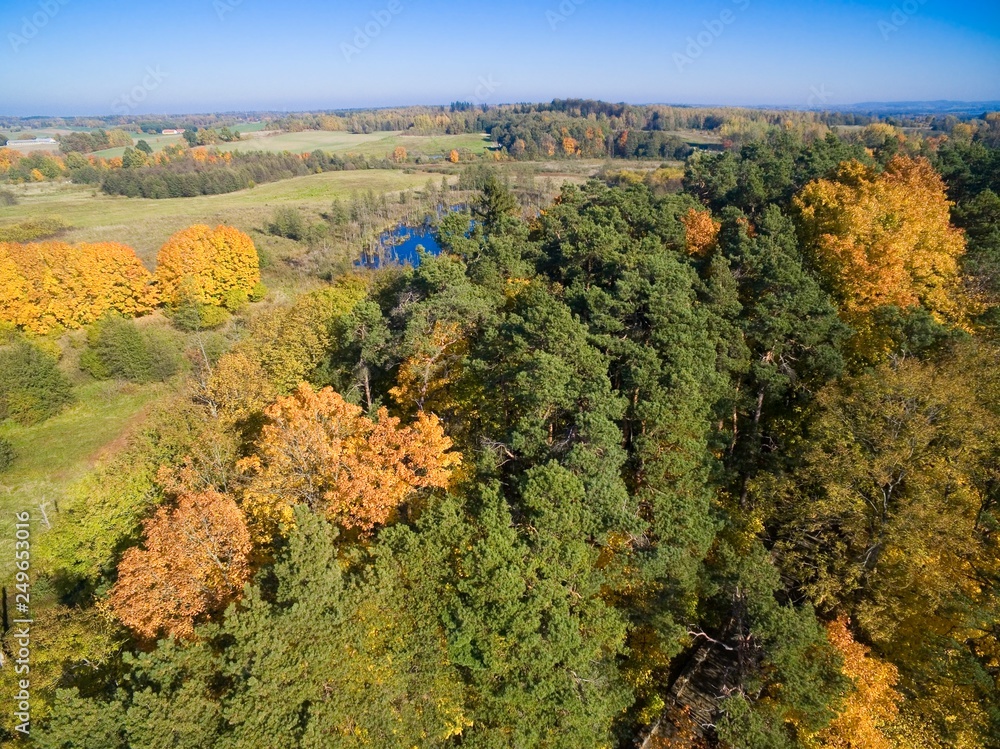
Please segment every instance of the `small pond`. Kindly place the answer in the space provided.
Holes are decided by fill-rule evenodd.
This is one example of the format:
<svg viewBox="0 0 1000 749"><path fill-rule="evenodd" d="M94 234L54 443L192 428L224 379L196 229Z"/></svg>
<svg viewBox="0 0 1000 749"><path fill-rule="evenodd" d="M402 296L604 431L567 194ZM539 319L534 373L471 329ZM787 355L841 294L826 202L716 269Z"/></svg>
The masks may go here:
<svg viewBox="0 0 1000 749"><path fill-rule="evenodd" d="M389 264L419 266L418 248L423 247L428 254L437 255L443 251L437 240L434 226L429 219L424 224L414 227L402 224L393 229L382 234L379 241L379 247L374 256L363 256L357 261L356 265L376 269ZM466 206L458 205L438 210L439 218L446 213L465 210Z"/></svg>

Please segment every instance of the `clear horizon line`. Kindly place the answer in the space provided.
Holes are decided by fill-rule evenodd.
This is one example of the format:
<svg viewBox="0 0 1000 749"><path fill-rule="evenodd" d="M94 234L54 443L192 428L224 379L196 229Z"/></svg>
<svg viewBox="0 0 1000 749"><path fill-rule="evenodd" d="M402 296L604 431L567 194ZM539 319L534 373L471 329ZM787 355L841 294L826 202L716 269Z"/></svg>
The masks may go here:
<svg viewBox="0 0 1000 749"><path fill-rule="evenodd" d="M869 112L873 106L889 106L947 104L977 108L981 105L1000 105L1000 98L971 100L955 99L922 99L874 100L824 107L812 107L791 103L771 103L761 104L739 103L690 103L659 101L632 101L579 97L559 97L548 100L525 100L493 103L488 105L488 109L514 106L550 104L557 101L597 102L606 104L630 106L661 106L692 109L708 109L712 108L781 110L811 112L854 112L856 108L864 108ZM469 103L457 99L446 103L421 103L305 108L248 108L244 107L219 110L156 112L123 116L112 113L58 114L41 114L20 115L0 113L0 117L20 120L46 118L58 119L83 118L104 119L114 117L130 120L149 117L171 117L238 114L302 114L375 111L424 107L431 108L448 108L457 103ZM474 108L481 106L473 103Z"/></svg>

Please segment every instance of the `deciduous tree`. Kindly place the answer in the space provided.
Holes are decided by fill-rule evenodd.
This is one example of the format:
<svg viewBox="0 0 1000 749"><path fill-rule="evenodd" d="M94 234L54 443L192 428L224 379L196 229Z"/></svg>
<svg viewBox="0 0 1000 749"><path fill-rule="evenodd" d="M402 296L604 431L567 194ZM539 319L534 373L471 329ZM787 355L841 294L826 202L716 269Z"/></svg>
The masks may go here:
<svg viewBox="0 0 1000 749"><path fill-rule="evenodd" d="M827 625L827 637L843 658L843 674L853 681L853 690L847 697L837 716L829 726L814 737L819 746L835 749L893 749L897 746L886 733L886 729L897 720L902 696L895 688L899 680L898 669L872 655L869 648L855 641L845 618L841 617Z"/></svg>
<svg viewBox="0 0 1000 749"><path fill-rule="evenodd" d="M144 548L132 548L126 552L119 566L119 580L109 593L108 604L123 623L143 639L154 639L163 634L183 638L193 636L195 623L209 614L220 611L241 592L250 575L251 540L243 514L231 497L210 491L200 494L181 496L175 508L162 507L145 525Z"/></svg>
<svg viewBox="0 0 1000 749"><path fill-rule="evenodd" d="M419 414L415 423L404 427L383 408L379 410L377 422L365 417L361 408L350 404L330 387L317 392L305 383L289 397L281 398L265 412L269 420L258 442L256 454L240 463L249 478L243 503L265 538L279 526L291 524L295 505L304 503L345 527L368 531L388 521L399 506L419 488L445 488L452 469L460 464L461 456L450 450L452 444L435 416Z"/></svg>
<svg viewBox="0 0 1000 749"><path fill-rule="evenodd" d="M251 237L234 228L221 225L213 229L205 225L196 225L172 235L158 253L156 279L164 303L175 307L187 302L237 309L251 297L260 282L259 259Z"/></svg>
<svg viewBox="0 0 1000 749"><path fill-rule="evenodd" d="M967 311L960 282L959 262L966 249L963 234L951 225L950 206L942 179L925 158L893 157L883 174L857 161L842 164L834 180L820 179L808 185L796 199L801 234L813 263L827 281L846 319L864 332L872 327L869 315L874 310L891 305L905 309L921 304L941 322L961 323Z"/></svg>
<svg viewBox="0 0 1000 749"><path fill-rule="evenodd" d="M721 223L713 219L710 211L691 208L687 214L682 218L686 233L686 242L687 252L694 257L705 257L716 247L721 229Z"/></svg>
<svg viewBox="0 0 1000 749"><path fill-rule="evenodd" d="M30 244L0 244L0 319L36 333L45 333L61 327L76 328L92 323L111 310L132 318L151 311L158 301L151 283L152 278L130 247L115 243L105 243L72 245L62 242L43 242Z"/></svg>

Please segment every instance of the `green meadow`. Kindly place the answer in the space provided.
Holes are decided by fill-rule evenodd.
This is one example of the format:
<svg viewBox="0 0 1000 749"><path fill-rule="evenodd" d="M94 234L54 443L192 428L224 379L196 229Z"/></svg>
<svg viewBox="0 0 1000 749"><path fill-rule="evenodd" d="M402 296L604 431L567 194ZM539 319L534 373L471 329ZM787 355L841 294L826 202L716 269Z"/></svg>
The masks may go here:
<svg viewBox="0 0 1000 749"><path fill-rule="evenodd" d="M0 476L0 576L4 580L12 580L15 513L26 511L31 513L33 534L44 529L42 505L50 522L56 522L59 504L72 484L83 476L103 455L114 451L110 447L123 438L132 426L140 421L144 409L164 394L169 386L164 384L146 385L121 384L109 381L85 383L74 388L76 403L60 414L40 424L26 427L9 421L0 425L0 436L13 443L17 456L11 469Z"/></svg>
<svg viewBox="0 0 1000 749"><path fill-rule="evenodd" d="M492 141L484 134L434 135L411 135L401 131L391 131L368 134L357 134L338 131L307 131L283 133L264 131L259 123L233 128L245 134L244 139L238 142L219 144L213 147L223 151L252 151L304 153L320 150L331 153L384 157L390 154L400 145L409 152L429 155L444 155L454 149L465 150L480 154L488 150ZM135 141L145 140L155 152L173 144L183 142L182 135L140 135L133 136ZM120 147L96 151L95 155L106 158L121 156L125 149Z"/></svg>
<svg viewBox="0 0 1000 749"><path fill-rule="evenodd" d="M440 181L440 175L418 170L358 170L311 175L260 185L252 189L221 195L156 200L108 196L93 187L59 183L43 183L18 187L20 202L17 206L0 207L0 225L36 218L58 217L73 227L61 237L69 242L121 242L134 247L142 261L152 268L157 250L175 232L194 223L227 224L249 232L262 227L270 217L275 207L293 204L300 208L314 212L325 210L335 198L347 198L357 192L394 193L424 186L430 177Z"/></svg>

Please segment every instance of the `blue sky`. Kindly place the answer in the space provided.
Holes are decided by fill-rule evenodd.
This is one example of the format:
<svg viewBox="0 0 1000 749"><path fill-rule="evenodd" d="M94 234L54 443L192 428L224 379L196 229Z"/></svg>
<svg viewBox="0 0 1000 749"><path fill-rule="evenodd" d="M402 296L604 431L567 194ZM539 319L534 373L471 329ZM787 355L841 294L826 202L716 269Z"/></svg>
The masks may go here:
<svg viewBox="0 0 1000 749"><path fill-rule="evenodd" d="M508 2L443 2L439 0L361 0L357 1L183 0L123 4L106 0L0 0L0 114L49 114L174 113L256 109L293 110L471 101L494 103L576 97L635 102L831 106L867 101L1000 99L1000 4L993 0L716 0L712 2L612 0L512 0Z"/></svg>

